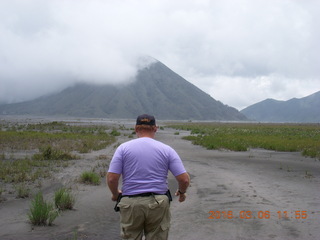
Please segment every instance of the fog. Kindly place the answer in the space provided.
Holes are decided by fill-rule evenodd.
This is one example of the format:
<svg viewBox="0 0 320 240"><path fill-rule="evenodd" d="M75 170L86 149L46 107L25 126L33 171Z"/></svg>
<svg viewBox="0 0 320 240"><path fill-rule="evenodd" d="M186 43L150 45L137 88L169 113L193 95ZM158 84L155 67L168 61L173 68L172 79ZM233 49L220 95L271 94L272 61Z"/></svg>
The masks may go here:
<svg viewBox="0 0 320 240"><path fill-rule="evenodd" d="M320 60L319 53L320 31L317 25L320 21L320 3L315 0L268 0L226 0L207 1L129 0L125 1L97 0L30 0L26 1L14 0L1 0L0 8L0 103L9 103L23 101L61 90L78 82L107 83L116 84L132 81L138 69L147 65L153 57L158 60L217 100L240 109L267 98L285 100L295 97L303 97L320 90Z"/></svg>

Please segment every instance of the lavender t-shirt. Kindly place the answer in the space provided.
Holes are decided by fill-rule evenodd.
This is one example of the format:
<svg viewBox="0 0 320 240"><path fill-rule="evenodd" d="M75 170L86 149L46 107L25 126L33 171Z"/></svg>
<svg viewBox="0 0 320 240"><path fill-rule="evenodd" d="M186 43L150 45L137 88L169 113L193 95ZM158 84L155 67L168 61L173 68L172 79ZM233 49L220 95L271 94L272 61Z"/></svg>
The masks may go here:
<svg viewBox="0 0 320 240"><path fill-rule="evenodd" d="M186 172L182 162L176 151L169 146L151 138L146 137L142 137L122 144L118 147L111 161L108 172L122 174L123 181L122 186L122 191L123 195L132 195L147 192L153 192L163 194L168 190L167 181L168 171L170 170L175 177Z"/></svg>

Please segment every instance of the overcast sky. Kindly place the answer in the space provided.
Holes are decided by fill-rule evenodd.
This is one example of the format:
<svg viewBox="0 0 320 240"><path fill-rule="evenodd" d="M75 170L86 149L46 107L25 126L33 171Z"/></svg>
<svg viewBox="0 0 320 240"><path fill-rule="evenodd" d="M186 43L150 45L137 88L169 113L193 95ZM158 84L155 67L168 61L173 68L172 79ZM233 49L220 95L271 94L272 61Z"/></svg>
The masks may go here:
<svg viewBox="0 0 320 240"><path fill-rule="evenodd" d="M300 98L320 90L320 0L154 0L0 0L0 102L14 102L27 100L62 89L77 82L83 81L99 83L116 83L126 81L134 76L139 65L140 56L150 56L162 62L184 78L223 103L241 110L250 105L268 98L287 100L294 97Z"/></svg>

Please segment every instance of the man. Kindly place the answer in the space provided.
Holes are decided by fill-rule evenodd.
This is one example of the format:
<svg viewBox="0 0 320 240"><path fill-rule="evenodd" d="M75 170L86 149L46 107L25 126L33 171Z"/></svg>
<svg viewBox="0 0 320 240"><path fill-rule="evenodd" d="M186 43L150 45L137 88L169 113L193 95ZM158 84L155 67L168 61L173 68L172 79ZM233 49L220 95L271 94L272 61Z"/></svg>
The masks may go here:
<svg viewBox="0 0 320 240"><path fill-rule="evenodd" d="M111 161L107 176L107 183L112 195L112 200L116 202L121 192L122 196L121 200L118 204L120 211L120 217L121 235L122 239L134 239L141 240L144 234L146 240L158 240L167 239L170 225L170 216L168 191L167 177L170 170L178 182L178 189L175 195L179 197L179 202L185 201L187 189L190 183L190 179L178 154L171 147L153 139L157 130L155 117L145 114L137 117L135 129L138 138L122 144L118 147ZM122 190L118 190L119 180L122 174Z"/></svg>

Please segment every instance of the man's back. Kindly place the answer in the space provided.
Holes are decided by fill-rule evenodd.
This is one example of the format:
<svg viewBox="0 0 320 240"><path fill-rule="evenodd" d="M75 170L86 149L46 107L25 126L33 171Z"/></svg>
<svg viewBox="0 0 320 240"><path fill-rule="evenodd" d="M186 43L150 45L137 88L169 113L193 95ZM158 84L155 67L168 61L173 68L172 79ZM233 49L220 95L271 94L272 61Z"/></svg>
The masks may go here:
<svg viewBox="0 0 320 240"><path fill-rule="evenodd" d="M190 179L178 154L169 146L155 140L154 139L157 128L154 116L144 114L138 116L135 128L138 139L129 141L119 146L116 151L111 161L107 175L107 183L109 188L112 193L112 200L118 202L115 208L120 210L121 236L124 239L137 239L141 240L143 235L148 239L156 239L167 240L170 224L170 202L171 198L168 190L167 179L168 171L171 171L178 183L178 189L175 195L179 197L179 202L185 201L186 197L186 191L190 183ZM119 180L122 174L122 190L118 189Z"/></svg>
<svg viewBox="0 0 320 240"><path fill-rule="evenodd" d="M178 175L185 172L184 168L178 155L171 147L153 139L146 137L142 137L125 143L119 146L114 155L112 163L109 170L110 171L123 175L123 186L122 190L124 195L132 195L147 192L151 192L164 194L167 190L167 181L168 169L175 175Z"/></svg>

